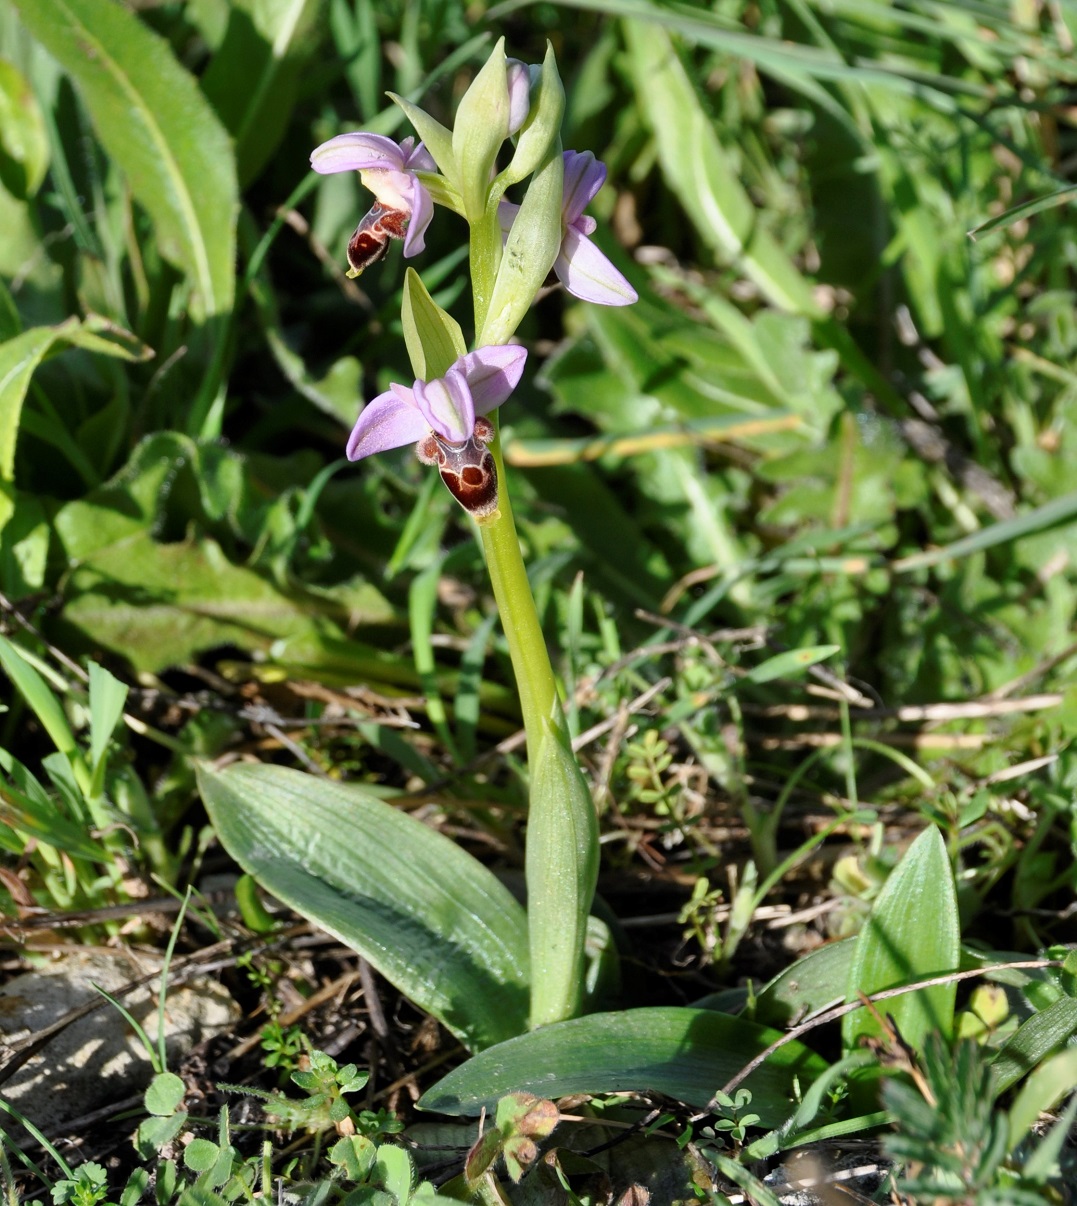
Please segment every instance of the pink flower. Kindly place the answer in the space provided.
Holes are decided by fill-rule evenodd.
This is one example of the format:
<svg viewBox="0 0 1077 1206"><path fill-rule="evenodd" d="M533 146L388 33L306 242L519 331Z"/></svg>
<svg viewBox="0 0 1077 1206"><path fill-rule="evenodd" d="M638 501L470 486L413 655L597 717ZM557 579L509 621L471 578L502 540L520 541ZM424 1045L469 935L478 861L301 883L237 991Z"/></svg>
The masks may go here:
<svg viewBox="0 0 1077 1206"><path fill-rule="evenodd" d="M608 169L590 152L565 151L564 156L564 186L562 208L563 239L553 271L566 290L575 297L598 304L619 306L631 304L638 300L638 295L626 279L589 238L596 228L596 220L583 212L605 182ZM504 201L499 204L499 218L503 232L507 235L519 210L519 205Z"/></svg>
<svg viewBox="0 0 1077 1206"><path fill-rule="evenodd" d="M472 439L476 430L476 420L500 406L513 392L522 374L527 354L524 348L510 345L485 347L459 357L441 378L426 382L416 380L410 388L395 383L365 406L349 438L346 455L354 460L382 451L425 440L430 435L449 445L460 445Z"/></svg>
<svg viewBox="0 0 1077 1206"><path fill-rule="evenodd" d="M411 258L425 249L424 235L433 215L433 203L428 191L415 173L419 171L436 171L436 165L422 143L416 145L410 136L398 144L388 137L363 132L341 134L320 145L311 155L312 168L323 175L352 170L359 171L362 182L375 196L376 202L360 223L349 244L348 256L354 276L386 254L390 238L404 238L404 256Z"/></svg>

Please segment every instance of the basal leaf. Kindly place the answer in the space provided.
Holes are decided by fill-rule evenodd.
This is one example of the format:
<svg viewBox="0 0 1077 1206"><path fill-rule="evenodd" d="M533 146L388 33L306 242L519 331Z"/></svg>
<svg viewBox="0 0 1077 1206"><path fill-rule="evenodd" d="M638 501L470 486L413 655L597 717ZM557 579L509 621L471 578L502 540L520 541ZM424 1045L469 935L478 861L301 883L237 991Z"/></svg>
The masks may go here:
<svg viewBox="0 0 1077 1206"><path fill-rule="evenodd" d="M430 1012L472 1049L481 1049L522 1032L528 1023L528 941L524 909L491 872L443 835L356 787L315 778L289 769L259 764L238 764L219 771L203 765L198 774L205 804L221 841L239 864L274 895L360 953L418 1006Z"/></svg>
<svg viewBox="0 0 1077 1206"><path fill-rule="evenodd" d="M847 987L847 1001L856 1001L858 993L869 994L957 970L960 962L960 932L954 878L943 839L937 829L931 826L914 841L889 877L859 935ZM952 1026L956 985L951 982L898 996L881 1003L881 1012L893 1017L903 1038L918 1049L931 1029L949 1035ZM853 1048L862 1034L879 1035L880 1027L867 1009L859 1009L843 1018L843 1039L846 1050Z"/></svg>
<svg viewBox="0 0 1077 1206"><path fill-rule="evenodd" d="M1004 1092L1039 1065L1044 1058L1070 1040L1077 1031L1077 999L1065 997L1029 1016L999 1051L992 1064L997 1092Z"/></svg>
<svg viewBox="0 0 1077 1206"><path fill-rule="evenodd" d="M455 1115L477 1115L507 1093L522 1090L550 1099L578 1092L656 1091L695 1107L701 1107L750 1060L778 1038L780 1033L733 1016L706 1010L677 1007L655 1007L592 1015L547 1026L480 1053L442 1079L419 1100L420 1108ZM752 1092L752 1112L759 1114L764 1126L778 1126L794 1108L793 1077L803 1085L826 1070L826 1061L801 1044L793 1041L782 1047L744 1082Z"/></svg>
<svg viewBox="0 0 1077 1206"><path fill-rule="evenodd" d="M153 219L162 253L187 273L195 290L196 310L204 315L226 314L231 309L234 293L237 205L238 194L234 156L230 140L192 76L179 64L168 44L133 13L114 0L14 0L28 31L53 55L78 86L103 147L125 173L133 193Z"/></svg>

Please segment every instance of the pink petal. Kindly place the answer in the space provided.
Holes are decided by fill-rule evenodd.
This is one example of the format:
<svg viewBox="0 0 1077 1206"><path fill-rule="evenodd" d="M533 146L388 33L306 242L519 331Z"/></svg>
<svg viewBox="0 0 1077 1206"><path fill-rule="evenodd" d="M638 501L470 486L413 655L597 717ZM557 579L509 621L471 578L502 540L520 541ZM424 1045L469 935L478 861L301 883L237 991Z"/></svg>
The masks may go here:
<svg viewBox="0 0 1077 1206"><path fill-rule="evenodd" d="M607 171L605 165L595 159L592 152L565 151L564 156L564 188L562 210L564 223L570 226L578 219L605 182Z"/></svg>
<svg viewBox="0 0 1077 1206"><path fill-rule="evenodd" d="M473 399L465 377L454 365L444 377L428 382L416 381L413 392L415 403L429 428L451 443L459 443L470 438L474 430L475 410Z"/></svg>
<svg viewBox="0 0 1077 1206"><path fill-rule="evenodd" d="M413 391L395 384L388 391L379 395L364 407L346 445L348 459L357 460L372 454L416 442L428 433L428 425L413 401Z"/></svg>
<svg viewBox="0 0 1077 1206"><path fill-rule="evenodd" d="M466 379L472 398L476 415L485 415L503 403L511 394L520 380L527 357L527 349L514 345L484 347L460 357L449 372L460 370Z"/></svg>
<svg viewBox="0 0 1077 1206"><path fill-rule="evenodd" d="M404 167L405 157L401 147L389 137L363 132L352 132L336 136L317 147L311 155L311 167L322 175L344 171L374 169L400 170Z"/></svg>
<svg viewBox="0 0 1077 1206"><path fill-rule="evenodd" d="M554 265L554 272L569 293L582 300L604 305L620 306L634 303L638 298L636 291L594 243L570 227L565 234L560 254Z"/></svg>
<svg viewBox="0 0 1077 1206"><path fill-rule="evenodd" d="M436 172L437 167L431 155L421 141L412 149L414 138L409 136L400 142L400 148L403 158L403 168L409 171L414 171L418 170Z"/></svg>
<svg viewBox="0 0 1077 1206"><path fill-rule="evenodd" d="M404 242L403 253L406 259L423 252L425 248L424 236L433 216L433 202L427 189L413 176L409 176L409 186L407 192L410 203L410 218Z"/></svg>

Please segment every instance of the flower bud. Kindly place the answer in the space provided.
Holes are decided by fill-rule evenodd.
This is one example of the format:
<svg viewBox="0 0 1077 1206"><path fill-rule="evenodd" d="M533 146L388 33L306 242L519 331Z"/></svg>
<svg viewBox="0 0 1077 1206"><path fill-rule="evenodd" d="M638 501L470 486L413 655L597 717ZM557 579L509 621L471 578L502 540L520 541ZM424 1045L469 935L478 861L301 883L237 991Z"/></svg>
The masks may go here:
<svg viewBox="0 0 1077 1206"><path fill-rule="evenodd" d="M498 152L509 133L510 117L510 101L507 74L507 62L502 37L460 101L457 111L452 134L452 147L458 178L457 182L468 222L473 224L481 219L486 209L492 172Z"/></svg>
<svg viewBox="0 0 1077 1206"><path fill-rule="evenodd" d="M529 66L518 60L507 59L507 82L509 98L509 111L508 136L513 136L521 129L528 117L530 111L532 82L540 77L541 68L536 65Z"/></svg>
<svg viewBox="0 0 1077 1206"><path fill-rule="evenodd" d="M519 134L516 148L511 161L499 178L502 190L524 179L546 161L554 144L559 144L565 101L564 90L560 79L552 46L548 46L543 65L531 68L530 108Z"/></svg>

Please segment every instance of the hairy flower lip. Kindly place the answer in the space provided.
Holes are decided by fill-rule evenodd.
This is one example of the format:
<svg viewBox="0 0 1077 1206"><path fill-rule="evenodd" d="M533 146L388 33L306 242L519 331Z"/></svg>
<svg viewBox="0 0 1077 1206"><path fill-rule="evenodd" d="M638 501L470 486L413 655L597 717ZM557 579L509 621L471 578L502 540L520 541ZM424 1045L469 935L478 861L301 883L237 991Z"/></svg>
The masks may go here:
<svg viewBox="0 0 1077 1206"><path fill-rule="evenodd" d="M379 205L388 210L404 214L408 220L404 241L404 256L409 258L425 250L425 232L433 216L433 203L429 192L415 173L436 171L436 166L425 146L408 136L399 143L385 136L364 132L349 132L337 136L319 145L311 154L311 167L319 174L330 174L353 170L359 172L363 185L373 193Z"/></svg>
<svg viewBox="0 0 1077 1206"><path fill-rule="evenodd" d="M422 440L431 435L449 448L467 444L480 428L479 438L483 439L481 419L506 401L520 380L527 357L526 349L511 344L481 348L459 356L442 377L425 382L417 380L409 387L394 383L364 407L348 440L347 455L352 460Z"/></svg>
<svg viewBox="0 0 1077 1206"><path fill-rule="evenodd" d="M552 270L566 291L577 298L597 304L616 306L630 305L639 299L636 291L602 251L588 238L597 228L596 220L582 212L605 183L607 168L590 152L564 151L564 189L562 205L562 243ZM506 237L521 207L510 202L501 201L498 214L503 233Z"/></svg>

